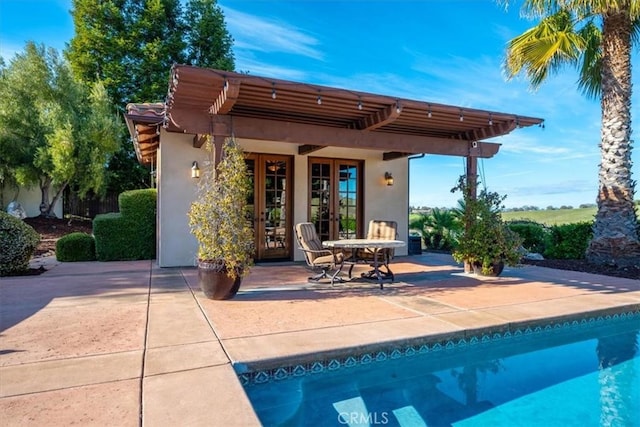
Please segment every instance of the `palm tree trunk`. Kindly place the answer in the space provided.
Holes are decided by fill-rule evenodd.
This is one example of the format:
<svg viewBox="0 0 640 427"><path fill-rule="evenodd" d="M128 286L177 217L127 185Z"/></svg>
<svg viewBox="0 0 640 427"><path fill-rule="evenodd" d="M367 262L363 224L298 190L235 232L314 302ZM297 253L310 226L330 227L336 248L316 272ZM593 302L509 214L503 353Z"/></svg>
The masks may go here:
<svg viewBox="0 0 640 427"><path fill-rule="evenodd" d="M599 172L599 190L597 198L598 209L595 220L592 239L586 253L587 261L598 264L608 264L624 267L640 264L640 243L637 230L637 220L634 207L634 183L631 177L631 116L630 112L632 87L631 78L631 20L628 6L603 14L602 65L602 97L601 162Z"/></svg>

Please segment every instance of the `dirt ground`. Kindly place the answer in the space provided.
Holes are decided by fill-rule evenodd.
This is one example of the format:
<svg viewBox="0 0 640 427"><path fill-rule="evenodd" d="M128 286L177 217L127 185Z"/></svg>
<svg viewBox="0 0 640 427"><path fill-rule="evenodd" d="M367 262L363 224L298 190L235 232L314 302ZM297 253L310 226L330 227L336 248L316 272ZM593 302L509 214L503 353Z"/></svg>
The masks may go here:
<svg viewBox="0 0 640 427"><path fill-rule="evenodd" d="M82 232L92 234L92 221L83 219L62 219L37 217L27 218L24 221L35 229L41 236L41 241L34 254L34 257L51 255L55 254L56 241L61 237L72 232Z"/></svg>
<svg viewBox="0 0 640 427"><path fill-rule="evenodd" d="M33 227L41 236L41 242L33 256L55 255L55 243L57 239L67 234L74 232L84 232L90 234L92 233L92 221L76 218L70 220L64 219L51 219L37 217L25 219L25 222ZM618 269L614 267L593 265L588 263L584 260L543 260L541 261L525 261L529 264L559 269L586 272L611 276L635 279L640 279L640 266L623 269Z"/></svg>

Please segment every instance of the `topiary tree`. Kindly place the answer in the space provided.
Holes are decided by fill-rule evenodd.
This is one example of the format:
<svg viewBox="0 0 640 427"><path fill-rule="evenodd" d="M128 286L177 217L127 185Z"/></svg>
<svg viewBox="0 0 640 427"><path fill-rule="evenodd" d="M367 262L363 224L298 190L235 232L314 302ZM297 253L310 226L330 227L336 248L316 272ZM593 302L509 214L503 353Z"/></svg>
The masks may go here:
<svg viewBox="0 0 640 427"><path fill-rule="evenodd" d="M74 232L61 237L56 243L56 259L61 262L93 261L96 260L95 241L94 237L89 234L81 232Z"/></svg>
<svg viewBox="0 0 640 427"><path fill-rule="evenodd" d="M142 189L123 192L119 196L119 213L110 213L97 215L93 221L93 233L95 237L96 256L99 261L132 260L152 259L156 256L156 211L157 189Z"/></svg>
<svg viewBox="0 0 640 427"><path fill-rule="evenodd" d="M28 270L29 266L29 261L40 240L40 235L30 226L19 219L12 216L5 212L0 211L0 249L0 276L20 275Z"/></svg>

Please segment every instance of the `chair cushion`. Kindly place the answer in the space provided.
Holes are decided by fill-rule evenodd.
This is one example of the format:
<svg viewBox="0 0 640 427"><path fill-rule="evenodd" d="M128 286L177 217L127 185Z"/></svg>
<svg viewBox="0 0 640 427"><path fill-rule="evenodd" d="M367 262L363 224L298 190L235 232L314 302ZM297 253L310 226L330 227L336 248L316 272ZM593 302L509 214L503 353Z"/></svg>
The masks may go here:
<svg viewBox="0 0 640 427"><path fill-rule="evenodd" d="M396 239L397 233L397 222L393 221L379 220L370 220L367 236L368 239L379 239L392 240Z"/></svg>
<svg viewBox="0 0 640 427"><path fill-rule="evenodd" d="M344 259L344 258L342 253L338 253L334 255L332 254L318 256L313 259L313 263L315 266L326 265L331 266L335 264L341 265Z"/></svg>
<svg viewBox="0 0 640 427"><path fill-rule="evenodd" d="M381 220L371 220L369 223L367 235L367 239L374 239L395 240L397 237L397 221ZM382 249L378 251L378 259L380 260L393 257L394 253L393 249L388 248L386 249ZM359 253L359 257L365 259L373 259L375 248L364 248Z"/></svg>

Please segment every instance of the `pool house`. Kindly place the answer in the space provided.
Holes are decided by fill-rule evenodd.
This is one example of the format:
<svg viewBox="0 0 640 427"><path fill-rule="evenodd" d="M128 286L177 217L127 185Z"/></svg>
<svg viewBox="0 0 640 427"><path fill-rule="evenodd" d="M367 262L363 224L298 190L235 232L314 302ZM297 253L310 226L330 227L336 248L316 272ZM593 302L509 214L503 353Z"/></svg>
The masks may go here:
<svg viewBox="0 0 640 427"><path fill-rule="evenodd" d="M176 64L171 70L167 97L164 103L127 104L125 117L140 163L149 166L155 176L158 193L157 226L157 264L161 267L194 265L198 244L189 231L187 213L194 198L199 171L209 157L203 146L208 134L212 137L218 152L225 138L235 138L244 151L254 187L252 205L256 261L302 261L302 253L294 246L293 227L298 222L314 222L322 240L363 237L370 219L386 219L398 221L398 240L408 241L409 177L410 159L417 156L438 155L462 157L466 159L465 175L475 180L478 158L490 158L498 153L501 144L490 141L520 128L542 124L543 119L516 114L475 109L271 78ZM407 255L405 247L397 250L396 255Z"/></svg>

